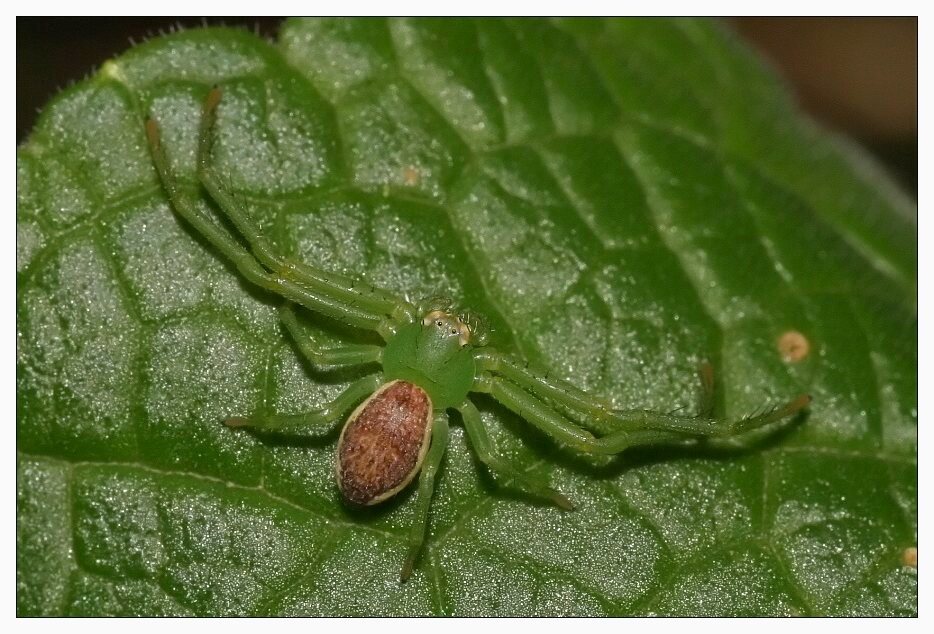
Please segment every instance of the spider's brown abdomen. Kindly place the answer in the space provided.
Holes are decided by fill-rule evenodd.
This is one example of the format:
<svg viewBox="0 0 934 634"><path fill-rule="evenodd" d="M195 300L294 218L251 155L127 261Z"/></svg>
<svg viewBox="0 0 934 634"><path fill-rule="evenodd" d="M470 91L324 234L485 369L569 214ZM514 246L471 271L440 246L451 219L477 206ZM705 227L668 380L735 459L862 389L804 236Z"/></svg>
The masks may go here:
<svg viewBox="0 0 934 634"><path fill-rule="evenodd" d="M354 411L342 431L337 450L337 473L338 485L345 498L354 503L364 505L374 504L389 498L409 483L417 473L429 445L432 416L432 403L427 393L416 385L405 381L397 380L384 385Z"/></svg>

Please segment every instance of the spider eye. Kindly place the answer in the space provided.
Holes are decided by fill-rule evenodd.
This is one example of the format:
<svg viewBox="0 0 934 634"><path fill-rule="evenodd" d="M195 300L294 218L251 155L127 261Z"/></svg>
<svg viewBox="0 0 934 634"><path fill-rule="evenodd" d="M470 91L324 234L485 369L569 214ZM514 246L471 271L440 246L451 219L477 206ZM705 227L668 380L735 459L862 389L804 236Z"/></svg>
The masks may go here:
<svg viewBox="0 0 934 634"><path fill-rule="evenodd" d="M443 326L443 322L442 320L438 320L437 319L436 324L438 327L442 327Z"/></svg>
<svg viewBox="0 0 934 634"><path fill-rule="evenodd" d="M458 330L453 328L451 330L451 334L458 334Z"/></svg>

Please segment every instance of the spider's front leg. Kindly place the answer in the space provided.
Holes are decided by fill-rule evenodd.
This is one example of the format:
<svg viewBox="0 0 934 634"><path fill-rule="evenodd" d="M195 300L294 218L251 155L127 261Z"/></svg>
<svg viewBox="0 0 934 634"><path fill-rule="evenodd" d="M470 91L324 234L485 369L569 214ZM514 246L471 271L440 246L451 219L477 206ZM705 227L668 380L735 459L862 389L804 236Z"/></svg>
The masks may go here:
<svg viewBox="0 0 934 634"><path fill-rule="evenodd" d="M537 396L537 405L531 409L537 412L543 404L539 399L556 404L566 409L577 419L599 421L608 424L619 431L594 440L591 446L599 447L599 453L614 453L613 448L626 446L626 431L631 445L662 443L690 443L703 436L710 445L737 446L736 437L740 435L790 417L807 406L811 399L809 395L802 395L783 405L754 416L731 420L717 419L712 416L714 401L714 382L713 367L707 362L699 366L700 392L697 416L682 415L633 409L629 410L614 409L607 401L590 395L565 381L534 373L525 366L503 355L493 352L486 352L477 356L480 367L491 374L487 391L495 390L509 402L531 406L532 402L526 402L523 394L514 392L511 387L517 386Z"/></svg>
<svg viewBox="0 0 934 634"><path fill-rule="evenodd" d="M221 96L217 88L210 92L204 106L198 160L200 181L220 210L248 243L250 250L245 249L236 238L215 222L196 194L180 187L176 176L172 171L162 143L159 126L153 118L146 121L146 132L154 165L174 210L222 254L232 262L247 281L316 312L354 327L378 332L387 341L400 325L413 322L416 309L411 303L388 292L344 276L327 272L305 264L290 262L278 255L225 186L210 161L216 107Z"/></svg>
<svg viewBox="0 0 934 634"><path fill-rule="evenodd" d="M508 356L493 350L479 350L475 356L479 370L492 376L502 377L528 390L540 398L556 403L572 411L584 415L585 419L593 421L603 421L613 417L613 408L609 402L590 394L571 384L558 378L533 372L526 363L520 362Z"/></svg>
<svg viewBox="0 0 934 634"><path fill-rule="evenodd" d="M361 281L287 258L278 253L250 218L214 166L211 157L214 144L216 116L222 93L220 88L215 87L208 93L203 106L197 163L199 179L221 210L247 242L251 251L262 265L277 274L315 291L332 296L353 307L358 307L368 312L385 315L399 323L411 323L415 318L415 308L413 304L390 293Z"/></svg>
<svg viewBox="0 0 934 634"><path fill-rule="evenodd" d="M543 432L561 443L581 452L588 453L615 454L635 444L650 444L678 442L683 440L683 435L670 432L650 430L633 431L625 430L598 438L588 431L575 424L549 404L509 380L496 376L487 376L479 378L474 390L488 393L496 400Z"/></svg>
<svg viewBox="0 0 934 634"><path fill-rule="evenodd" d="M547 398L583 418L593 412L594 406L580 407L576 397L562 397L562 390L553 385L546 391L535 377L523 377L521 372L515 372L516 381L492 374L481 377L477 382L476 391L488 392L498 401L555 439L577 450L588 453L615 454L633 446L659 444L695 445L701 437L710 444L722 441L728 442L734 437L791 416L805 408L811 400L808 395L802 395L782 406L753 417L733 420L720 420L702 416L687 416L640 410L601 410L601 418L615 423L619 430L599 437L573 423L542 398ZM712 373L707 369L701 369L702 387L701 406L709 409L712 403Z"/></svg>
<svg viewBox="0 0 934 634"><path fill-rule="evenodd" d="M175 212L188 223L225 257L229 259L246 280L281 297L353 327L379 332L386 338L394 328L388 317L345 302L333 295L303 286L287 278L269 271L231 235L209 217L197 197L181 188L169 165L161 139L159 125L151 118L145 125L154 164Z"/></svg>

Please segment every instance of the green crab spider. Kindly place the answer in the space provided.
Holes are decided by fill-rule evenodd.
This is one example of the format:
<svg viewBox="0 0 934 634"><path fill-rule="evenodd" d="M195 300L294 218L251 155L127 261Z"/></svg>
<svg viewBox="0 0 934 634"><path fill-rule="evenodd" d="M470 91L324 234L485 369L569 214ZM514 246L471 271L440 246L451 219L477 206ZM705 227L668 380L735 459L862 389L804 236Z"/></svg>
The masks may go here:
<svg viewBox="0 0 934 634"><path fill-rule="evenodd" d="M335 466L338 485L345 500L358 505L373 505L392 497L419 476L415 518L411 528L401 578L409 578L425 540L429 505L448 438L448 410L458 411L472 449L491 472L510 478L520 489L570 511L574 506L567 497L510 465L497 451L469 394L485 393L559 443L585 454L616 454L635 446L659 444L735 443L743 434L791 416L808 406L810 396L802 395L781 406L750 417L732 420L713 418L713 371L707 363L701 366L701 395L698 415L615 409L608 401L582 391L568 382L528 370L527 364L487 346L488 335L481 317L458 312L452 301L434 298L415 304L358 280L285 258L277 252L228 191L211 161L217 107L222 97L219 87L209 91L203 106L197 163L200 183L249 248L215 222L178 185L163 148L158 123L150 117L145 126L155 168L176 213L232 263L246 280L287 300L280 310L281 321L311 364L325 369L379 364L382 371L359 378L329 404L301 414L240 417L225 420L228 426L295 434L312 427L334 426L345 412L356 406L339 436ZM350 326L378 333L386 345L349 344L334 348L321 347L300 325L293 310L294 304ZM616 430L598 437L574 421L598 421Z"/></svg>

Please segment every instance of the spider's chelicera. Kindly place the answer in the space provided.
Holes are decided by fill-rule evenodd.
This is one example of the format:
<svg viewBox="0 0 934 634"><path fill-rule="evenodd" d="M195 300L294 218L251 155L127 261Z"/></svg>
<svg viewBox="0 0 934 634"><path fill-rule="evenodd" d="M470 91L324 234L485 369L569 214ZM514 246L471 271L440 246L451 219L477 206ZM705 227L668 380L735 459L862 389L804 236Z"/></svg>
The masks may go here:
<svg viewBox="0 0 934 634"><path fill-rule="evenodd" d="M204 102L198 157L198 176L205 190L247 243L249 248L211 219L192 195L178 186L161 142L159 127L151 118L145 127L155 167L176 213L235 265L245 279L286 299L280 318L302 352L315 366L327 368L380 365L381 371L356 380L330 403L302 414L253 416L227 419L226 425L283 433L300 433L310 427L334 424L356 404L341 433L335 463L338 485L346 501L367 506L390 498L419 476L416 514L402 571L402 580L410 575L425 538L429 504L448 436L447 412L457 410L474 451L489 470L510 478L521 489L567 510L574 507L567 497L512 466L495 450L470 393L485 393L566 447L589 454L615 454L637 445L733 442L744 434L797 413L811 401L805 394L779 407L745 418L726 420L713 417L713 374L710 365L701 366L701 398L697 415L615 409L608 401L587 393L562 380L530 371L525 363L487 346L487 330L478 314L458 313L452 301L435 298L416 304L352 278L282 257L271 245L232 196L211 162L216 110L222 93L215 87ZM322 347L300 325L292 306L296 305L363 330L378 332L386 345L348 344L333 348ZM599 437L580 425L595 422L615 431Z"/></svg>

